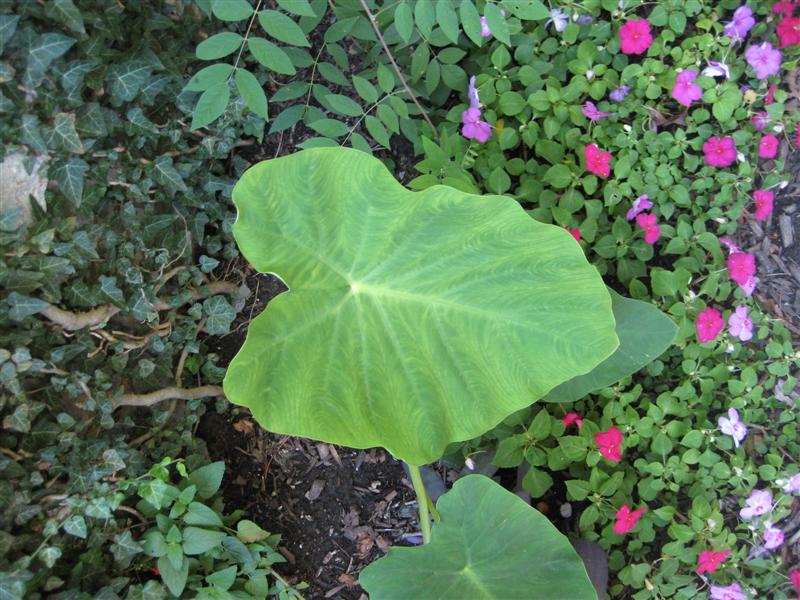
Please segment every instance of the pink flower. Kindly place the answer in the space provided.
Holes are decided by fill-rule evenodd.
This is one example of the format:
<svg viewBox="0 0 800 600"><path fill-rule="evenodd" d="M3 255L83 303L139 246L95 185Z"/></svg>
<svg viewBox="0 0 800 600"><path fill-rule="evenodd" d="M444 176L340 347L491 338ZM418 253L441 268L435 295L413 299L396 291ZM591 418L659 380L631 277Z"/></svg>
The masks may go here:
<svg viewBox="0 0 800 600"><path fill-rule="evenodd" d="M759 144L759 157L764 158L773 158L776 156L779 144L778 138L772 134L767 134L761 137Z"/></svg>
<svg viewBox="0 0 800 600"><path fill-rule="evenodd" d="M792 16L795 6L796 0L782 0L775 4L772 8L772 12L788 17Z"/></svg>
<svg viewBox="0 0 800 600"><path fill-rule="evenodd" d="M660 227L657 223L657 219L656 215L648 213L638 214L636 218L636 224L644 230L644 236L646 243L652 245L656 243L660 236Z"/></svg>
<svg viewBox="0 0 800 600"><path fill-rule="evenodd" d="M698 574L701 574L705 572L713 573L718 567L727 557L732 552L729 550L717 551L712 549L712 551L707 551L701 552L698 558L698 568L694 571Z"/></svg>
<svg viewBox="0 0 800 600"><path fill-rule="evenodd" d="M736 149L735 142L732 137L726 137L720 138L713 136L703 144L703 149L705 156L705 160L708 165L718 167L727 167L734 163L736 159Z"/></svg>
<svg viewBox="0 0 800 600"><path fill-rule="evenodd" d="M603 112L599 110L595 104L590 101L586 101L582 107L582 111L585 116L591 120L589 121L595 122L604 117L612 116L614 113Z"/></svg>
<svg viewBox="0 0 800 600"><path fill-rule="evenodd" d="M630 221L636 218L641 213L653 207L653 203L649 201L649 198L647 194L643 194L634 201L631 208L626 212L626 219Z"/></svg>
<svg viewBox="0 0 800 600"><path fill-rule="evenodd" d="M480 17L481 29L481 37L487 37L491 36L491 31L488 25L487 18L484 16Z"/></svg>
<svg viewBox="0 0 800 600"><path fill-rule="evenodd" d="M748 63L754 70L758 79L762 80L768 77L779 73L782 59L780 50L774 49L769 42L763 42L762 44L748 47L745 52L745 56Z"/></svg>
<svg viewBox="0 0 800 600"><path fill-rule="evenodd" d="M492 135L492 130L491 125L487 122L480 120L481 116L481 111L477 108L469 108L462 113L462 121L463 125L461 131L462 135L468 139L473 139L481 143L485 143Z"/></svg>
<svg viewBox="0 0 800 600"><path fill-rule="evenodd" d="M702 97L703 91L698 85L694 83L699 73L693 70L686 70L678 74L673 88L671 94L681 105L689 107L693 101L698 100Z"/></svg>
<svg viewBox="0 0 800 600"><path fill-rule="evenodd" d="M767 113L763 111L754 114L751 121L754 125L758 131L762 131L766 126L769 122L769 117Z"/></svg>
<svg viewBox="0 0 800 600"><path fill-rule="evenodd" d="M751 254L743 252L732 252L727 259L727 266L730 278L740 286L744 286L748 281L756 272L755 257Z"/></svg>
<svg viewBox="0 0 800 600"><path fill-rule="evenodd" d="M711 600L747 600L745 595L742 591L740 586L737 582L725 587L719 586L711 586L709 590Z"/></svg>
<svg viewBox="0 0 800 600"><path fill-rule="evenodd" d="M652 45L653 39L648 21L641 19L636 20L630 20L623 24L619 31L620 43L621 51L625 54L642 54Z"/></svg>
<svg viewBox="0 0 800 600"><path fill-rule="evenodd" d="M565 428L570 426L574 422L579 429L582 427L583 421L581 416L576 412L568 412L562 419Z"/></svg>
<svg viewBox="0 0 800 600"><path fill-rule="evenodd" d="M790 573L790 580L792 584L799 593L800 591L800 569L795 568Z"/></svg>
<svg viewBox="0 0 800 600"><path fill-rule="evenodd" d="M621 535L626 533L633 529L642 515L646 512L646 508L637 509L632 511L629 506L626 504L619 509L615 515L616 519L614 526L614 533Z"/></svg>
<svg viewBox="0 0 800 600"><path fill-rule="evenodd" d="M765 97L764 101L765 105L771 105L774 101L774 97L776 90L776 86L777 85L773 84L769 86L768 91Z"/></svg>
<svg viewBox="0 0 800 600"><path fill-rule="evenodd" d="M565 227L564 229L570 233L577 242L581 242L581 234L579 229L577 228L572 229Z"/></svg>
<svg viewBox="0 0 800 600"><path fill-rule="evenodd" d="M783 48L789 45L795 45L800 44L800 17L787 16L777 25L776 32L780 40L780 47Z"/></svg>
<svg viewBox="0 0 800 600"><path fill-rule="evenodd" d="M742 252L732 239L726 236L724 236L719 238L719 242L727 248L729 252Z"/></svg>
<svg viewBox="0 0 800 600"><path fill-rule="evenodd" d="M759 278L754 276L750 276L747 280L744 285L741 285L740 288L747 297L752 296L755 288L759 282Z"/></svg>
<svg viewBox="0 0 800 600"><path fill-rule="evenodd" d="M753 325L752 321L748 316L748 310L746 306L738 306L730 316L728 322L730 333L744 342L749 341L753 335Z"/></svg>
<svg viewBox="0 0 800 600"><path fill-rule="evenodd" d="M610 174L610 164L611 156L610 152L601 152L595 144L590 144L585 147L584 152L587 170L606 179Z"/></svg>
<svg viewBox="0 0 800 600"><path fill-rule="evenodd" d="M622 455L621 445L623 440L622 434L618 428L613 426L604 432L599 432L595 434L594 438L599 448L600 454L609 460L616 462L621 461Z"/></svg>
<svg viewBox="0 0 800 600"><path fill-rule="evenodd" d="M773 212L774 193L772 191L762 190L758 190L754 192L755 208L754 216L756 220L763 221L767 220Z"/></svg>
<svg viewBox="0 0 800 600"><path fill-rule="evenodd" d="M765 524L764 539L764 548L768 550L774 550L782 545L784 541L784 533L781 529L772 526L771 522L767 521Z"/></svg>
<svg viewBox="0 0 800 600"><path fill-rule="evenodd" d="M755 20L751 9L744 4L734 12L733 19L725 26L724 31L725 35L731 38L733 42L742 42L751 28L755 25Z"/></svg>
<svg viewBox="0 0 800 600"><path fill-rule="evenodd" d="M740 517L744 520L749 520L755 517L769 513L772 509L772 505L773 497L771 492L767 490L753 490L746 501L746 506L740 510Z"/></svg>
<svg viewBox="0 0 800 600"><path fill-rule="evenodd" d="M724 326L724 321L719 311L710 307L708 307L698 315L695 325L698 339L701 344L714 340L718 335Z"/></svg>

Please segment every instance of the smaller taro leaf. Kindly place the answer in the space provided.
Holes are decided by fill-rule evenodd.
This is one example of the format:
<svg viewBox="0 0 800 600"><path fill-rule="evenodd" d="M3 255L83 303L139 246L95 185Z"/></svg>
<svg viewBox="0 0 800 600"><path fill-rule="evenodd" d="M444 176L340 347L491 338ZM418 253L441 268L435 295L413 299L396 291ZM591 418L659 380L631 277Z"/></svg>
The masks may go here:
<svg viewBox="0 0 800 600"><path fill-rule="evenodd" d="M246 0L212 0L211 8L214 16L222 20L232 22L243 20L251 16L254 10L250 3Z"/></svg>
<svg viewBox="0 0 800 600"><path fill-rule="evenodd" d="M266 120L268 116L267 98L261 85L253 74L246 70L238 68L235 74L235 81L240 95L249 109L254 113Z"/></svg>
<svg viewBox="0 0 800 600"><path fill-rule="evenodd" d="M203 313L206 318L206 323L205 327L206 331L209 335L222 335L229 332L231 324L235 318L236 314L234 309L224 296L218 295L207 299L203 303Z"/></svg>
<svg viewBox="0 0 800 600"><path fill-rule="evenodd" d="M211 86L202 93L193 111L193 115L191 127L192 130L198 129L209 124L222 115L226 108L230 98L230 88L226 81Z"/></svg>
<svg viewBox="0 0 800 600"><path fill-rule="evenodd" d="M129 102L135 99L144 85L150 78L154 66L150 63L141 59L136 59L123 62L119 64L112 64L108 72L108 79L110 83L111 95L111 105L118 106L125 102Z"/></svg>
<svg viewBox="0 0 800 600"><path fill-rule="evenodd" d="M157 565L162 580L174 597L180 597L185 587L188 576L189 564L188 560L184 556L180 569L175 568L169 559L166 555L159 558Z"/></svg>
<svg viewBox="0 0 800 600"><path fill-rule="evenodd" d="M52 172L52 179L57 183L62 194L76 207L80 207L83 195L85 175L89 169L89 165L84 160L74 157L55 167Z"/></svg>
<svg viewBox="0 0 800 600"><path fill-rule="evenodd" d="M38 36L31 45L28 52L27 69L25 79L25 84L30 87L35 87L44 75L52 62L67 52L77 41L72 38L59 33L46 33Z"/></svg>
<svg viewBox="0 0 800 600"><path fill-rule="evenodd" d="M197 486L197 495L203 499L209 499L217 492L221 484L225 468L225 463L221 461L217 461L195 470L189 476L189 482Z"/></svg>
<svg viewBox="0 0 800 600"><path fill-rule="evenodd" d="M409 598L497 599L522 598L568 598L572 600L595 600L597 596L581 560L566 538L544 516L518 497L483 475L469 475L457 481L452 490L442 496L436 504L442 520L433 527L431 543L415 548L392 547L386 556L371 564L362 571L358 581L373 600L405 600Z"/></svg>
<svg viewBox="0 0 800 600"><path fill-rule="evenodd" d="M616 322L616 331L620 344L614 353L588 373L565 382L551 390L542 400L548 402L572 402L595 390L611 385L639 370L662 354L672 343L677 331L677 327L668 316L649 303L622 297L609 288L612 301L612 308Z"/></svg>
<svg viewBox="0 0 800 600"><path fill-rule="evenodd" d="M296 70L289 56L279 47L273 43L265 39L258 37L252 37L248 39L248 46L251 53L258 62L265 67L277 73L291 76L295 74Z"/></svg>
<svg viewBox="0 0 800 600"><path fill-rule="evenodd" d="M242 36L237 33L227 31L218 33L203 41L196 47L196 55L199 60L214 60L228 56L240 48L243 42Z"/></svg>
<svg viewBox="0 0 800 600"><path fill-rule="evenodd" d="M309 47L311 46L302 30L291 18L284 14L274 10L269 9L260 11L258 15L259 21L264 30L272 37L287 44L295 46Z"/></svg>
<svg viewBox="0 0 800 600"><path fill-rule="evenodd" d="M233 66L229 64L215 64L204 68L197 72L189 81L184 88L184 91L201 92L206 90L215 85L225 83L233 71Z"/></svg>
<svg viewBox="0 0 800 600"><path fill-rule="evenodd" d="M9 317L15 321L20 321L27 317L36 314L51 305L48 302L35 298L23 295L16 292L11 292L6 299L6 302L9 306Z"/></svg>
<svg viewBox="0 0 800 600"><path fill-rule="evenodd" d="M162 156L155 160L154 164L153 175L155 181L167 189L170 195L174 195L175 191L187 192L188 190L181 176L173 166L173 162L172 157Z"/></svg>

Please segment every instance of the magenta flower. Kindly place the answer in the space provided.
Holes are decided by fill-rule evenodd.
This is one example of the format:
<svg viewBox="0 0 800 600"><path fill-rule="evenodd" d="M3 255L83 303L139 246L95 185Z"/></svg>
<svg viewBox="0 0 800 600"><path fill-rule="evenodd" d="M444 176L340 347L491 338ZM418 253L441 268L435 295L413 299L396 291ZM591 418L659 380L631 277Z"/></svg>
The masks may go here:
<svg viewBox="0 0 800 600"><path fill-rule="evenodd" d="M773 550L781 546L784 541L784 532L780 529L776 527L773 527L770 521L765 521L764 540L764 548L768 550Z"/></svg>
<svg viewBox="0 0 800 600"><path fill-rule="evenodd" d="M732 137L726 137L720 138L713 136L703 144L703 149L706 163L710 166L721 167L727 167L735 162L737 153L735 143Z"/></svg>
<svg viewBox="0 0 800 600"><path fill-rule="evenodd" d="M623 102L629 92L629 88L627 85L623 85L615 89L609 94L609 98L613 101L618 103Z"/></svg>
<svg viewBox="0 0 800 600"><path fill-rule="evenodd" d="M743 252L732 252L727 259L727 266L730 278L740 286L744 286L749 279L755 275L756 270L755 257L751 254Z"/></svg>
<svg viewBox="0 0 800 600"><path fill-rule="evenodd" d="M591 120L589 121L595 122L602 118L610 116L615 113L601 112L594 103L590 101L586 101L582 107L582 111L585 116Z"/></svg>
<svg viewBox="0 0 800 600"><path fill-rule="evenodd" d="M779 141L777 137L772 134L765 134L759 142L759 158L773 158L776 156L779 145Z"/></svg>
<svg viewBox="0 0 800 600"><path fill-rule="evenodd" d="M763 80L770 76L777 74L780 70L782 56L780 50L773 48L769 42L763 42L762 44L748 47L745 53L746 60L754 70L758 79Z"/></svg>
<svg viewBox="0 0 800 600"><path fill-rule="evenodd" d="M725 26L724 31L725 35L731 38L733 42L741 43L755 24L755 20L751 9L744 4L734 12L733 19Z"/></svg>
<svg viewBox="0 0 800 600"><path fill-rule="evenodd" d="M713 600L747 600L746 596L742 591L740 586L738 583L734 583L728 586L712 586L709 588L710 598Z"/></svg>
<svg viewBox="0 0 800 600"><path fill-rule="evenodd" d="M716 61L709 61L707 66L702 72L702 76L712 77L716 77L723 76L727 79L730 79L730 70L728 66L724 63Z"/></svg>
<svg viewBox="0 0 800 600"><path fill-rule="evenodd" d="M648 21L641 19L626 21L619 30L620 43L621 51L625 54L642 54L652 45L653 39Z"/></svg>
<svg viewBox="0 0 800 600"><path fill-rule="evenodd" d="M691 70L686 70L678 74L673 88L671 94L680 104L687 107L691 105L693 101L698 100L702 97L703 91L698 85L694 83L698 75L697 71Z"/></svg>
<svg viewBox="0 0 800 600"><path fill-rule="evenodd" d="M788 481L786 485L782 488L785 493L790 494L800 494L800 473L799 473L792 476Z"/></svg>
<svg viewBox="0 0 800 600"><path fill-rule="evenodd" d="M755 113L751 119L751 121L754 125L758 131L762 131L766 126L769 122L769 117L767 113L763 111Z"/></svg>
<svg viewBox="0 0 800 600"><path fill-rule="evenodd" d="M732 239L726 236L724 236L719 238L719 242L727 248L729 252L741 252L740 248L736 245Z"/></svg>
<svg viewBox="0 0 800 600"><path fill-rule="evenodd" d="M774 194L772 191L764 190L758 190L754 192L755 207L754 216L755 220L763 221L767 220L773 212Z"/></svg>
<svg viewBox="0 0 800 600"><path fill-rule="evenodd" d="M730 436L733 438L735 447L739 448L741 441L747 436L747 428L739 419L739 415L737 410L731 407L728 411L728 417L720 417L718 420L718 424L722 433Z"/></svg>
<svg viewBox="0 0 800 600"><path fill-rule="evenodd" d="M591 173L599 175L606 179L610 174L610 164L611 156L610 152L601 152L599 148L594 144L588 144L584 150L584 155L586 163L586 167Z"/></svg>
<svg viewBox="0 0 800 600"><path fill-rule="evenodd" d="M718 310L708 307L699 314L695 325L698 339L701 344L714 340L718 335L724 326L724 321Z"/></svg>
<svg viewBox="0 0 800 600"><path fill-rule="evenodd" d="M740 510L740 517L744 520L749 520L768 513L772 510L772 502L773 498L771 492L767 490L753 490L746 502L746 506Z"/></svg>
<svg viewBox="0 0 800 600"><path fill-rule="evenodd" d="M481 143L485 143L492 135L492 129L489 123L481 120L481 111L477 108L469 108L462 113L462 126L461 133L465 138L475 140Z"/></svg>
<svg viewBox="0 0 800 600"><path fill-rule="evenodd" d="M644 230L644 238L647 244L652 245L656 243L660 236L660 227L658 224L656 215L649 213L638 214L636 218L636 224Z"/></svg>
<svg viewBox="0 0 800 600"><path fill-rule="evenodd" d="M647 194L643 194L634 201L631 208L626 212L626 220L630 221L636 218L637 215L653 207L653 203L649 201L649 198Z"/></svg>
<svg viewBox="0 0 800 600"><path fill-rule="evenodd" d="M484 15L480 17L481 31L481 37L487 37L491 36L491 31L489 27L487 19Z"/></svg>
<svg viewBox="0 0 800 600"><path fill-rule="evenodd" d="M743 342L749 341L753 335L753 325L752 321L748 316L748 310L746 306L738 306L728 319L728 323L730 334L738 338Z"/></svg>

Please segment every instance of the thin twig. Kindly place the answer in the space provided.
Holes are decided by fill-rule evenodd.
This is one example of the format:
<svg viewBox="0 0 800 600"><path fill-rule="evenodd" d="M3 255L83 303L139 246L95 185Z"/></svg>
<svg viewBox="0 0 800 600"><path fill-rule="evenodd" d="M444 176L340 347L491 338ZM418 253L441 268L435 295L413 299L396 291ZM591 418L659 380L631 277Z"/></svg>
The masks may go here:
<svg viewBox="0 0 800 600"><path fill-rule="evenodd" d="M223 396L223 388L219 386L209 385L192 388L167 387L145 394L124 394L119 400L115 402L115 407L126 406L137 406L141 407L150 406L166 400L176 399L183 400L191 400L206 397Z"/></svg>
<svg viewBox="0 0 800 600"><path fill-rule="evenodd" d="M369 20L380 41L383 48L402 84L414 103L421 112L423 117L431 127L432 133L437 142L439 139L438 133L432 122L424 108L422 107L417 98L409 86L404 77L380 31L380 29L365 0L360 0L361 5L366 12Z"/></svg>
<svg viewBox="0 0 800 600"><path fill-rule="evenodd" d="M251 29L257 16L263 0L259 0L254 12L253 13L247 28L246 33L243 40L236 58L233 69L229 75L228 80L232 77L235 72L238 66L244 47L247 43Z"/></svg>

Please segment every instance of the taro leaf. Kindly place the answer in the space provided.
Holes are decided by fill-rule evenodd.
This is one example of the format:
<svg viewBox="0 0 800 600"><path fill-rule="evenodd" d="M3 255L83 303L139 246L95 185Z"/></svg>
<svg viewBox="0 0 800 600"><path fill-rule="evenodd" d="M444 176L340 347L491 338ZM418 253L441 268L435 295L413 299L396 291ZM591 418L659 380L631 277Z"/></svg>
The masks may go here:
<svg viewBox="0 0 800 600"><path fill-rule="evenodd" d="M457 481L452 489L437 502L442 521L434 526L430 543L416 548L392 547L387 556L371 564L362 571L359 581L372 600L404 600L409 598L474 599L546 598L550 599L595 600L597 596L581 560L566 538L541 514L518 497L482 475L469 475Z"/></svg>
<svg viewBox="0 0 800 600"><path fill-rule="evenodd" d="M547 402L572 402L595 390L611 385L637 371L658 357L671 345L677 331L677 327L670 318L651 304L623 297L609 289L612 299L612 307L616 323L616 331L620 345L614 353L588 373L574 378L553 389L543 400Z"/></svg>
<svg viewBox="0 0 800 600"><path fill-rule="evenodd" d="M272 300L267 309L250 324L246 342L229 367L223 387L229 400L248 407L267 430L361 448L382 446L409 464L421 465L439 458L449 443L479 436L510 414L531 404L557 385L596 366L617 347L610 297L598 274L566 230L534 221L512 199L498 196L481 197L438 185L416 193L401 187L378 159L346 148L318 148L251 166L237 184L232 195L239 212L232 231L243 253L258 271L278 274L291 290Z"/></svg>

